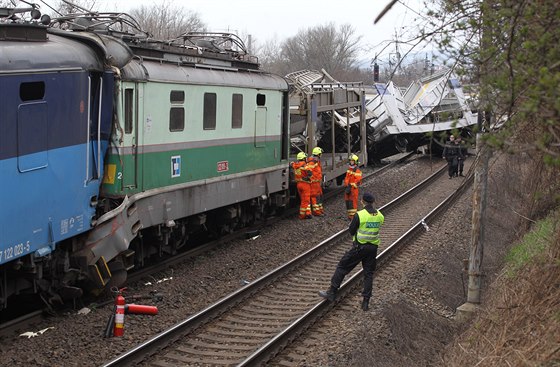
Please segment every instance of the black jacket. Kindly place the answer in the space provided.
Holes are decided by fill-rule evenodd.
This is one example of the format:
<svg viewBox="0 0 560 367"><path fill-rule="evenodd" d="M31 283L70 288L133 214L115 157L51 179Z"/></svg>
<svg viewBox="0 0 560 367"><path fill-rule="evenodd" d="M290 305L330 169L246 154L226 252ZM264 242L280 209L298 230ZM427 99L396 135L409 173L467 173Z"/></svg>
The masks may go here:
<svg viewBox="0 0 560 367"><path fill-rule="evenodd" d="M462 151L461 146L457 144L452 143L450 144L446 144L443 151L443 157L447 159L450 159L454 157L463 158L463 154Z"/></svg>

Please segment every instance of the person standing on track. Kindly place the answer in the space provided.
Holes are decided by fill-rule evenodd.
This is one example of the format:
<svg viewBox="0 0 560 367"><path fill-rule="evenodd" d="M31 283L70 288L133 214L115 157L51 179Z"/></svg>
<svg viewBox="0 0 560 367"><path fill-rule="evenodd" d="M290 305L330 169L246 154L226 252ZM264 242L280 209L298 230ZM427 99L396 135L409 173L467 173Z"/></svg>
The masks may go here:
<svg viewBox="0 0 560 367"><path fill-rule="evenodd" d="M324 216L324 210L322 200L322 182L323 178L321 162L320 159L323 152L322 148L316 146L312 151L312 156L308 158L308 165L312 172L311 183L311 206L312 214L316 216Z"/></svg>
<svg viewBox="0 0 560 367"><path fill-rule="evenodd" d="M362 183L362 173L358 166L359 161L358 155L352 154L349 159L349 166L346 172L344 181L344 185L346 188L344 198L346 206L347 213L348 219L352 220L357 211L359 192L358 186Z"/></svg>
<svg viewBox="0 0 560 367"><path fill-rule="evenodd" d="M372 295L373 273L376 267L376 262L377 250L380 243L380 229L384 222L384 217L382 213L374 207L375 200L373 194L366 192L362 198L363 209L357 212L350 224L348 230L353 238L352 248L347 251L340 260L331 279L331 284L328 290L319 292L320 296L332 302L336 299L336 294L346 275L355 268L355 267L361 261L363 270L363 292L362 310L367 311L369 307L369 301Z"/></svg>
<svg viewBox="0 0 560 367"><path fill-rule="evenodd" d="M448 174L450 179L457 176L459 161L462 157L462 153L460 148L455 141L455 136L451 135L448 142L445 146L443 152L443 158L447 160L448 166Z"/></svg>
<svg viewBox="0 0 560 367"><path fill-rule="evenodd" d="M297 161L291 163L294 175L300 200L299 219L312 219L311 210L311 179L312 173L307 164L307 155L303 152L299 152L297 155Z"/></svg>

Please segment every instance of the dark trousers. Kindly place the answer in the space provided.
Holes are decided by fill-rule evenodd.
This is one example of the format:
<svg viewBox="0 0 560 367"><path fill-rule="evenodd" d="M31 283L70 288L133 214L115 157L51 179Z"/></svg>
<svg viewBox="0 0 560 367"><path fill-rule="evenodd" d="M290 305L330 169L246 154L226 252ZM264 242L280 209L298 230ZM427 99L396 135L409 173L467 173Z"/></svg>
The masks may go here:
<svg viewBox="0 0 560 367"><path fill-rule="evenodd" d="M452 177L457 174L458 166L458 157L449 157L447 158L448 166L448 171L449 177Z"/></svg>
<svg viewBox="0 0 560 367"><path fill-rule="evenodd" d="M459 159L458 162L458 170L459 174L462 174L463 173L464 163L464 157L463 159Z"/></svg>
<svg viewBox="0 0 560 367"><path fill-rule="evenodd" d="M363 291L362 296L369 299L372 294L373 273L376 267L376 259L378 246L370 244L358 245L354 243L351 249L346 252L340 260L331 281L331 286L336 289L338 289L347 274L354 269L360 261L362 264L364 278L363 279Z"/></svg>

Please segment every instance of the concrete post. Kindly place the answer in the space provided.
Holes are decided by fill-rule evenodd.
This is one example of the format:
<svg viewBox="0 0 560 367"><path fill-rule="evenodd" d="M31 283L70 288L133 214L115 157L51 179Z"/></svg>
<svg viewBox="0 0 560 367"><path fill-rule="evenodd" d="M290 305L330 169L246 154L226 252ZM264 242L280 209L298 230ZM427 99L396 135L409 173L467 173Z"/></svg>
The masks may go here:
<svg viewBox="0 0 560 367"><path fill-rule="evenodd" d="M483 257L484 237L484 228L487 191L488 167L490 152L489 147L485 145L482 139L482 134L478 133L476 138L477 152L477 159L475 163L475 176L474 181L472 221L471 242L471 248L468 265L468 283L467 302L457 309L457 317L462 320L468 318L476 309L476 305L480 304L481 274L481 266Z"/></svg>

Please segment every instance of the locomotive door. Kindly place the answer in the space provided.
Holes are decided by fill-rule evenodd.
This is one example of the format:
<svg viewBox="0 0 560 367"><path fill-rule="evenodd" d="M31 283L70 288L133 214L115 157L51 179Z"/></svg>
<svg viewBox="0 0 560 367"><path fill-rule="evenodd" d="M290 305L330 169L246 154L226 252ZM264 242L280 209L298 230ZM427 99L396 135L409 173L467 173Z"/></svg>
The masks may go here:
<svg viewBox="0 0 560 367"><path fill-rule="evenodd" d="M255 147L265 147L266 137L267 112L266 107L257 107L255 115Z"/></svg>
<svg viewBox="0 0 560 367"><path fill-rule="evenodd" d="M124 126L124 133L122 147L123 152L121 153L122 159L122 174L121 174L123 189L124 191L135 190L138 186L138 155L139 133L138 114L139 92L137 83L123 83L122 90L122 119Z"/></svg>

